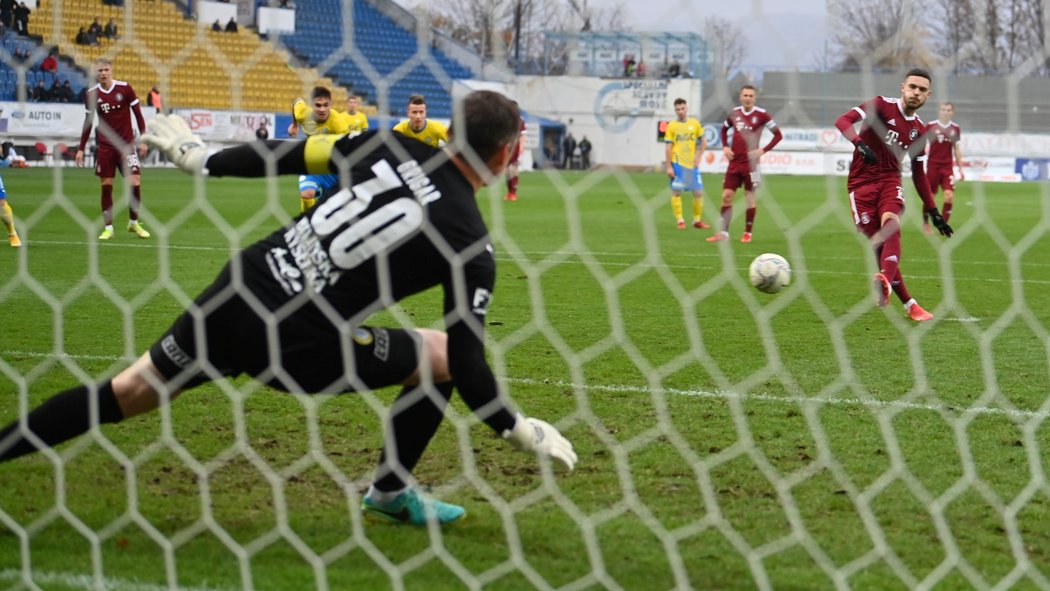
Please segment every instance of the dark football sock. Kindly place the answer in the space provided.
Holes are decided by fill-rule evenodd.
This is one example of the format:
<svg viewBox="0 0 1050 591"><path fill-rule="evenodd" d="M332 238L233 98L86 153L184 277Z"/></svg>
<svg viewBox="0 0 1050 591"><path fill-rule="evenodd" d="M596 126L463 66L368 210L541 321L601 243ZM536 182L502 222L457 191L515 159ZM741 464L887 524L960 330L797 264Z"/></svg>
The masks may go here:
<svg viewBox="0 0 1050 591"><path fill-rule="evenodd" d="M900 261L901 251L901 236L899 230L889 236L882 245L880 256L878 263L880 270L888 280L892 281L897 276Z"/></svg>
<svg viewBox="0 0 1050 591"><path fill-rule="evenodd" d="M754 223L755 217L757 210L757 206L755 207L747 208L745 214L745 232L749 233L752 232L752 228Z"/></svg>
<svg viewBox="0 0 1050 591"><path fill-rule="evenodd" d="M898 267L895 277L890 279L890 283L893 291L902 304L907 303L911 298L910 294L906 286L901 273Z"/></svg>
<svg viewBox="0 0 1050 591"><path fill-rule="evenodd" d="M452 394L453 386L451 381L434 385L434 389L429 395L423 390L424 386L405 387L399 395L391 410L391 415L385 436L386 440L380 459L380 466L373 484L376 490L382 492L391 492L401 490L407 486L405 479L410 475L443 420L445 408ZM390 458L386 448L392 441L396 446L396 458Z"/></svg>
<svg viewBox="0 0 1050 591"><path fill-rule="evenodd" d="M101 193L100 204L103 216L104 223L107 225L112 225L113 195L113 185L101 185Z"/></svg>
<svg viewBox="0 0 1050 591"><path fill-rule="evenodd" d="M91 391L88 386L79 386L55 395L30 412L27 419L28 429L51 448L86 432L92 427L91 414L92 399L97 400L99 424L116 423L123 419L123 414L115 397L111 380L98 386L97 394ZM0 462L10 460L39 450L19 429L19 422L16 420L0 430Z"/></svg>
<svg viewBox="0 0 1050 591"><path fill-rule="evenodd" d="M141 186L132 186L131 191L132 193L129 208L129 219L132 221L137 221L139 216L139 212L141 201Z"/></svg>

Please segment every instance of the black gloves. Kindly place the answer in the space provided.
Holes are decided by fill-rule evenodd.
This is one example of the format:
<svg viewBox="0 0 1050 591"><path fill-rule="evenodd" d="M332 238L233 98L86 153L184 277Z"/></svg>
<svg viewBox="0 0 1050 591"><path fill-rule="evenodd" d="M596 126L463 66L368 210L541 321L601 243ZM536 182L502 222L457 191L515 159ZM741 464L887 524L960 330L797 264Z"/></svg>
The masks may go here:
<svg viewBox="0 0 1050 591"><path fill-rule="evenodd" d="M870 164L876 163L877 159L873 149L861 140L859 140L854 144L857 150L861 155L865 163Z"/></svg>
<svg viewBox="0 0 1050 591"><path fill-rule="evenodd" d="M939 233L947 238L951 237L953 233L953 230L943 218L936 207L925 210L928 216L931 224L937 229Z"/></svg>

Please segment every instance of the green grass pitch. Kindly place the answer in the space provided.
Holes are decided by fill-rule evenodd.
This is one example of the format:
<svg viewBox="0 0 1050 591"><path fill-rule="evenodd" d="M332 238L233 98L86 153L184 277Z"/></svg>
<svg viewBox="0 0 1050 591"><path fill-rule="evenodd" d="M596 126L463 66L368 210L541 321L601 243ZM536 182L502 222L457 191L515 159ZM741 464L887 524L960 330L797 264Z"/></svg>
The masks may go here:
<svg viewBox="0 0 1050 591"><path fill-rule="evenodd" d="M905 214L903 271L912 293L938 320L918 326L907 319L898 303L876 310L868 284L875 262L850 222L843 178L769 177L761 191L754 243L706 244L709 231L675 229L662 174L536 173L523 174L519 202L503 202L501 189L478 195L490 224L500 266L488 327L492 364L522 411L555 422L574 443L581 459L571 475L513 451L457 405L416 472L420 482L444 499L467 506L467 518L442 532L362 523L357 507L381 446L380 413L396 392L323 398L285 395L239 379L187 392L165 412L140 417L60 447L57 456L37 454L0 466L0 589L495 589L794 589L1010 586L1044 589L1050 581L1050 486L1047 481L1050 407L1050 191L1045 184L960 184L951 221L959 233L950 241L922 234L917 205ZM117 240L99 245L98 180L86 169L5 170L4 179L25 243L21 251L0 245L0 423L17 418L23 394L32 405L77 382L111 376L144 351L219 270L233 249L269 232L298 208L294 179L197 181L171 170L146 170L143 177L148 242L126 233L126 197L118 197ZM761 252L777 252L792 262L793 284L775 297L756 292L746 281L747 264ZM440 326L438 293L414 297L376 321ZM709 174L705 219L715 222L721 176ZM738 240L744 220L740 196L731 234Z"/></svg>

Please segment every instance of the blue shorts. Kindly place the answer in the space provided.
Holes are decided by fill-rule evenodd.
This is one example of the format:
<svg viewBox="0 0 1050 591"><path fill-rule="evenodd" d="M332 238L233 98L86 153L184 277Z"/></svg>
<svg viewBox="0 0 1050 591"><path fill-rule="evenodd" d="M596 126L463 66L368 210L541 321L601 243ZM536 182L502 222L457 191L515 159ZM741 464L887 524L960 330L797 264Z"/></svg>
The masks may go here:
<svg viewBox="0 0 1050 591"><path fill-rule="evenodd" d="M0 199L6 199L7 195L6 190L1 177L0 179Z"/></svg>
<svg viewBox="0 0 1050 591"><path fill-rule="evenodd" d="M319 175L303 175L299 177L299 190L301 194L305 190L314 190L316 194L314 198L319 198L338 185L339 177L337 174L321 174Z"/></svg>
<svg viewBox="0 0 1050 591"><path fill-rule="evenodd" d="M672 191L678 193L684 191L699 191L703 190L703 185L699 169L689 168L684 167L677 163L672 164L675 175L675 178L670 181L670 187Z"/></svg>

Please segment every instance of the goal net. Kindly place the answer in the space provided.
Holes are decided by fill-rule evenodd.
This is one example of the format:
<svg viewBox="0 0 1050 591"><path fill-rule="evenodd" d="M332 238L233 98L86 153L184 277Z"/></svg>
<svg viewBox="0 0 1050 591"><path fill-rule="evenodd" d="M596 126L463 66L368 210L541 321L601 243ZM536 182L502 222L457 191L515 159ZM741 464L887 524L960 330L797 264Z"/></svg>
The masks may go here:
<svg viewBox="0 0 1050 591"><path fill-rule="evenodd" d="M516 409L556 425L580 454L575 471L513 451L454 395L444 422L413 474L415 484L437 498L466 508L466 517L444 528L378 524L364 519L360 505L376 469L397 388L336 395L285 394L247 378L220 379L183 393L173 404L0 465L0 589L220 590L249 589L515 589L1050 588L1050 487L1045 476L1050 437L1050 309L1043 291L1050 282L1050 130L1046 48L992 76L978 75L976 44L961 65L930 56L934 94L918 115L931 123L945 100L953 104L964 164L954 172L951 240L924 231L920 200L905 173L901 270L911 294L935 319L914 323L897 299L877 309L871 291L873 249L854 226L845 182L853 148L834 129L835 118L875 96L899 97L906 64L879 70L874 60L906 40L899 35L846 72L811 71L797 55L785 68L719 70L705 61L707 77L687 78L689 62L713 57L669 36L649 35L630 49L617 36L563 48L567 75L516 75L473 62L463 47L414 25L411 14L385 2L300 0L291 7L194 2L195 21L167 0L117 4L41 0L31 16L28 38L7 34L0 55L10 85L0 121L32 166L1 171L22 246L0 252L0 423L15 422L59 391L112 378L151 346L237 252L294 220L300 207L298 178L194 178L150 154L141 174L143 240L124 230L132 191L128 178L115 180L114 240L100 242L99 179L61 155L79 139L82 108L25 100L51 46L63 57L55 80L90 86L100 56L144 98L151 87L215 149L251 140L261 126L271 138L287 139L291 103L318 85L332 88L335 111L357 94L374 129L400 122L411 94L426 94L433 119L449 122L457 98L474 88L495 88L520 102L528 131L515 201L501 176L477 193L497 260L496 290L484 326L489 362ZM762 160L756 210L749 211L742 188L722 204L725 164L719 129L749 83L785 136ZM683 230L672 212L662 133L680 96L706 129L702 205L683 192ZM385 295L368 325L444 329L438 290L392 303ZM761 253L778 253L792 265L791 284L776 295L760 293L748 281L748 264ZM97 17L120 24L119 36L80 46L75 35ZM588 71L620 72L627 53L650 63L643 76L600 78ZM761 25L776 30L778 16L758 7ZM729 241L707 242L728 219ZM33 57L22 63L13 52L25 44ZM660 57L681 66L672 78ZM334 21L338 39L320 34ZM408 43L408 55L384 51ZM225 32L231 13L240 30ZM291 10L296 30L283 32Z"/></svg>

